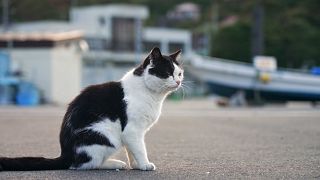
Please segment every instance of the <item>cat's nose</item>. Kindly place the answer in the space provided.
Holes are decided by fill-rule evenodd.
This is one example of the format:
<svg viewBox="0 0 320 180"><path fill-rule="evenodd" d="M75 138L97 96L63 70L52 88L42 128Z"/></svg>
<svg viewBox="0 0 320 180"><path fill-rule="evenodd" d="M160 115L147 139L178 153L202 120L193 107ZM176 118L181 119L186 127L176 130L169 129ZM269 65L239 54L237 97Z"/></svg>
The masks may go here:
<svg viewBox="0 0 320 180"><path fill-rule="evenodd" d="M176 81L177 85L180 85L181 81L179 80Z"/></svg>

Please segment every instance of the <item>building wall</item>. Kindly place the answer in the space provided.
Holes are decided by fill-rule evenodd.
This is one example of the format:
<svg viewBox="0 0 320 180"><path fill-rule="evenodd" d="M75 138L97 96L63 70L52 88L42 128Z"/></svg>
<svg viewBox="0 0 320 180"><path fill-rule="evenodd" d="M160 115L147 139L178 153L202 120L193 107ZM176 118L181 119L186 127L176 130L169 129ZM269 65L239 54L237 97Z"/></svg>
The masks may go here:
<svg viewBox="0 0 320 180"><path fill-rule="evenodd" d="M59 104L63 105L69 103L81 90L81 76L82 78L81 69L81 58L80 53L77 52L75 48L71 47L68 48L64 47L57 47L53 48L30 48L12 49L10 53L12 61L21 69L24 75L24 80L29 81L33 83L39 88L41 93L46 101L50 103Z"/></svg>
<svg viewBox="0 0 320 180"><path fill-rule="evenodd" d="M81 80L82 74L81 68L82 66L80 53L76 51L76 49L71 47L67 49L62 47L57 47L52 49L51 54L52 68L51 66L52 72L52 102L58 104L68 104L74 97L80 93L81 89Z"/></svg>

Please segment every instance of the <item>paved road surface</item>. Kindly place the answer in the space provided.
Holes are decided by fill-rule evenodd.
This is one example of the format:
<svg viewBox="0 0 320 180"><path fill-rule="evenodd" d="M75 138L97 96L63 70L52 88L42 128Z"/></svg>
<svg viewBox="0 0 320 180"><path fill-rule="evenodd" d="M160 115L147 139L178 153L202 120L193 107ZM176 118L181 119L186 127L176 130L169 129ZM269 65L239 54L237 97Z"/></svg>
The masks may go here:
<svg viewBox="0 0 320 180"><path fill-rule="evenodd" d="M230 108L217 108L209 101L188 101L184 102L167 102L164 107L163 114L159 122L147 135L147 147L150 159L157 166L157 170L152 172L144 172L135 170L117 171L98 170L90 171L74 171L70 170L31 172L0 172L0 179L220 179L245 178L255 179L259 178L274 179L282 178L289 179L320 179L320 109L314 109L306 106L298 107ZM58 134L61 121L65 108L58 107L23 108L7 107L0 107L0 156L20 156L24 155L35 156L56 157L59 153ZM117 155L120 159L125 160L123 152Z"/></svg>

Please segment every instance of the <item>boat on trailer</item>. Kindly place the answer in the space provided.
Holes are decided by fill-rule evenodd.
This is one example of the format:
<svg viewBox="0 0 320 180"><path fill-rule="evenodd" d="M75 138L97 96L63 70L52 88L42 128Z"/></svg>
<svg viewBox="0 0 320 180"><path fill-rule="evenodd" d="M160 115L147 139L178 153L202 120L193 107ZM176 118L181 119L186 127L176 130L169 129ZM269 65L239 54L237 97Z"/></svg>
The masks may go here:
<svg viewBox="0 0 320 180"><path fill-rule="evenodd" d="M291 69L278 69L274 71L264 72L257 70L252 64L233 61L218 58L208 57L197 55L193 55L190 59L190 64L187 68L190 74L206 84L211 92L221 96L230 97L234 95L238 92L244 92L245 96L248 100L253 99L257 97L263 100L278 101L311 101L313 102L320 101L320 76L309 73Z"/></svg>

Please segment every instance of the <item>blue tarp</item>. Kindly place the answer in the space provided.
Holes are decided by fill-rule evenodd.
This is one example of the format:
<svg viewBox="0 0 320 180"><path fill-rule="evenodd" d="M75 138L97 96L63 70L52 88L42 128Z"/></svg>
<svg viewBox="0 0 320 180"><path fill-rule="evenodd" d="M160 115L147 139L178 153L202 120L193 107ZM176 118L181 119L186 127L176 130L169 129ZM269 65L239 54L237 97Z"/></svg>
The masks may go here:
<svg viewBox="0 0 320 180"><path fill-rule="evenodd" d="M9 55L7 53L1 52L0 53L0 78L8 75L10 67Z"/></svg>

